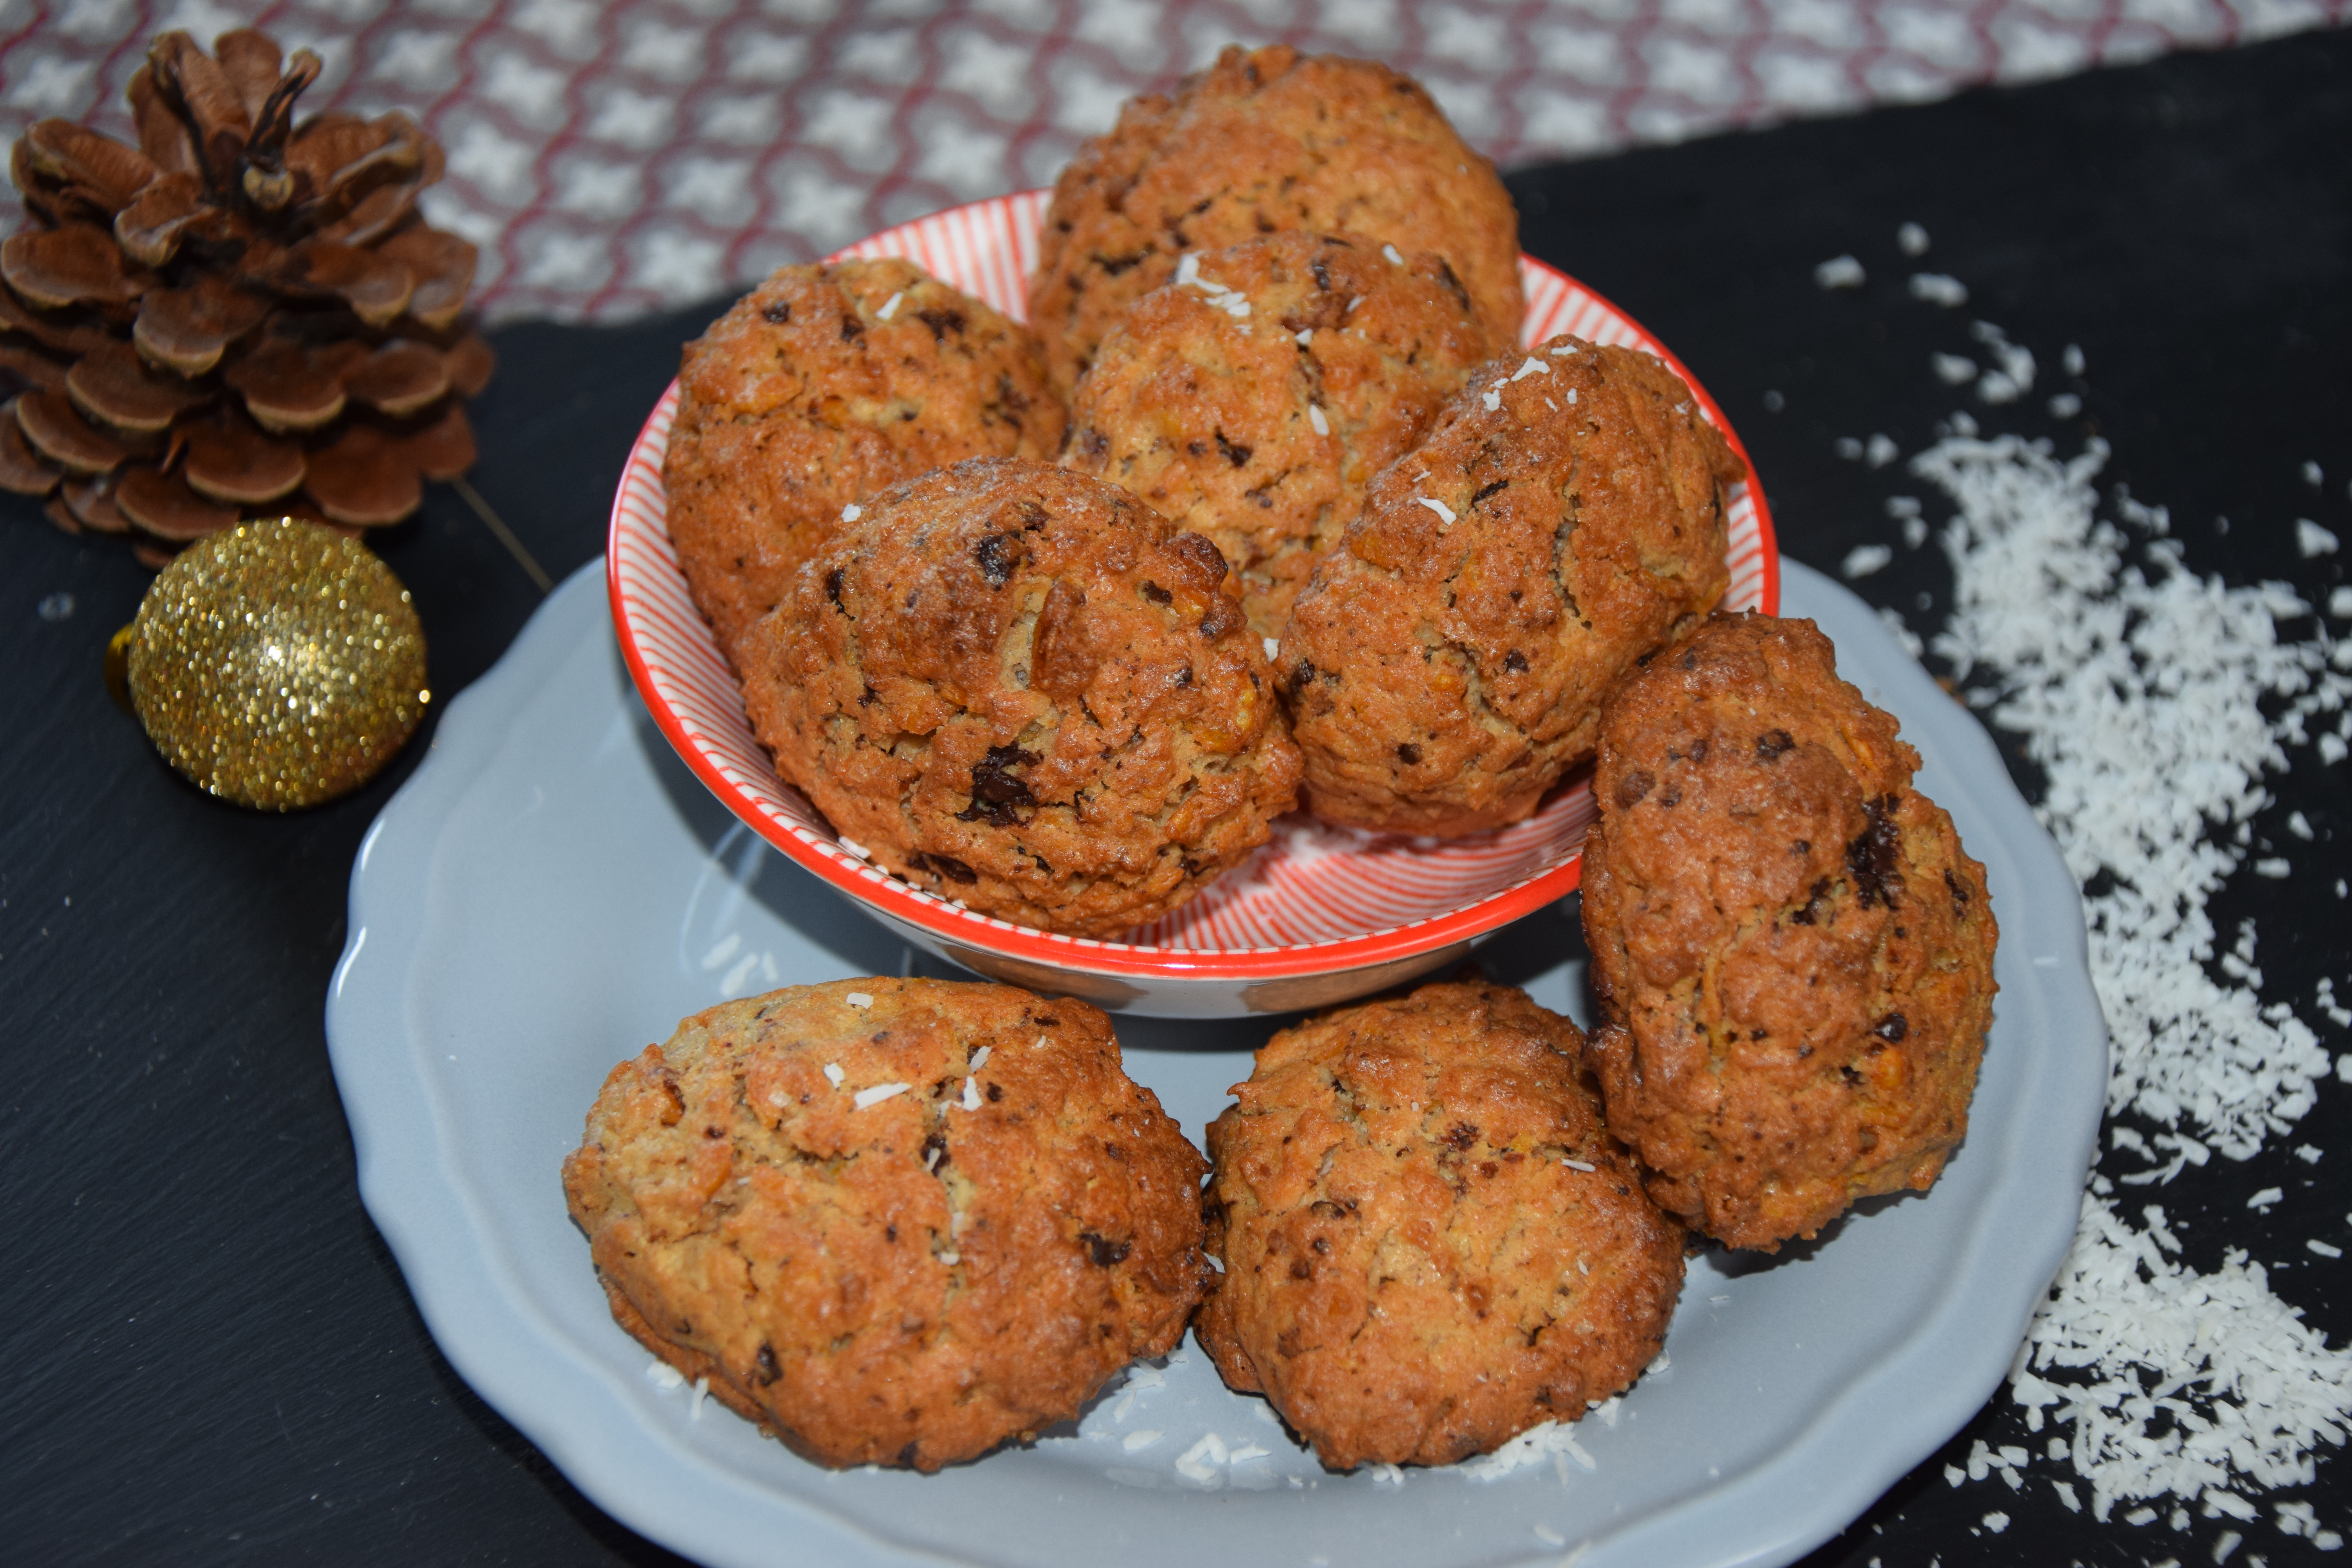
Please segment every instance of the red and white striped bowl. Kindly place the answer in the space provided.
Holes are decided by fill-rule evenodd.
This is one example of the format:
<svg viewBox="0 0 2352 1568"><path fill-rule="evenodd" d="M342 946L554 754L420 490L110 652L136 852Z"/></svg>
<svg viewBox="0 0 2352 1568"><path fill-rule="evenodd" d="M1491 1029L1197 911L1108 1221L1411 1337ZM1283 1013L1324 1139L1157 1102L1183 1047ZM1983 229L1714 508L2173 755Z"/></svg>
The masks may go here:
<svg viewBox="0 0 2352 1568"><path fill-rule="evenodd" d="M1444 841L1330 829L1300 814L1280 820L1270 844L1181 909L1115 942L1060 936L971 912L890 877L845 850L804 797L779 781L750 729L738 687L688 593L667 533L661 468L678 395L674 383L642 428L614 503L607 556L612 610L625 661L657 724L704 783L770 844L921 948L999 980L1084 997L1113 1009L1171 1016L1228 1016L1329 1005L1397 984L1462 956L1475 942L1574 889L1594 803L1582 774L1556 789L1529 820L1481 836ZM905 256L942 279L1022 320L1048 193L1040 190L955 208L880 233L841 252L846 257ZM1560 272L1522 258L1528 307L1522 339L1530 346L1560 332L1655 353L1689 382L1707 416L1738 447L1723 412L1673 355L1622 312ZM1778 557L1764 497L1750 482L1734 490L1729 511L1730 608L1778 609Z"/></svg>

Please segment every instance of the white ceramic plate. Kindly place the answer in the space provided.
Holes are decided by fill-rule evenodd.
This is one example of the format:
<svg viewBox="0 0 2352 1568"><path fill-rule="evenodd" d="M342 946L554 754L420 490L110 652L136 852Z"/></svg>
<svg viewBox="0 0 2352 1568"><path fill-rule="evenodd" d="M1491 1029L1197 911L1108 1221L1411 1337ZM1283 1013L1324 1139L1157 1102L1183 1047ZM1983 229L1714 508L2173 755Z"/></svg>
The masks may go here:
<svg viewBox="0 0 2352 1568"><path fill-rule="evenodd" d="M1666 1346L1670 1363L1626 1394L1613 1427L1590 1417L1575 1430L1580 1452L1484 1482L1456 1470L1327 1476L1251 1400L1226 1392L1196 1346L1110 1392L1071 1428L936 1475L816 1469L717 1406L648 1378L648 1356L611 1322L557 1174L604 1075L694 1009L775 984L900 970L909 951L743 826L688 773L637 700L615 648L599 567L582 570L548 602L498 667L451 705L429 755L369 833L353 872L350 942L327 1003L330 1050L358 1149L362 1190L438 1342L460 1373L601 1506L653 1539L713 1564L1196 1564L1202 1562L1451 1568L1574 1559L1583 1568L1782 1563L1830 1536L1962 1425L2002 1377L2029 1313L2069 1243L2104 1095L2104 1028L2086 974L2076 890L1975 722L1895 647L1871 610L1822 576L1787 565L1787 613L1818 618L1868 696L1895 710L1927 762L1921 779L1984 862L2002 928L1998 1014L1967 1142L1930 1194L1873 1202L1821 1239L1769 1260L1705 1256L1695 1263ZM1119 1020L1129 1066L1197 1139L1276 1021ZM1517 923L1483 952L1489 972L1574 1015L1585 1013L1581 948L1571 917L1555 906Z"/></svg>

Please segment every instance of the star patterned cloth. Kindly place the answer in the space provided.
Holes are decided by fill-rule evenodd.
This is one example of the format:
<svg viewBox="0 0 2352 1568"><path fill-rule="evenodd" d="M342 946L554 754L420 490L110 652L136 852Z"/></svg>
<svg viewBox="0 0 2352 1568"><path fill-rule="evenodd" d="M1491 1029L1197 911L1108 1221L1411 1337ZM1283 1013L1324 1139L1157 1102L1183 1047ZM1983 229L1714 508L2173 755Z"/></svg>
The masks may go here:
<svg viewBox="0 0 2352 1568"><path fill-rule="evenodd" d="M1082 140L1108 129L1130 94L1165 89L1234 40L1378 58L1423 79L1465 135L1504 167L1892 102L1929 100L1982 82L2031 79L2352 21L2352 0L1593 0L1572 5L1507 0L1264 0L1246 5L1217 0L769 0L740 7L701 0L302 0L257 5L209 0L0 0L0 132L12 140L39 118L62 115L131 139L123 89L154 33L183 27L203 41L244 23L320 53L326 69L302 107L409 113L446 148L448 175L424 201L429 217L481 247L476 300L486 316L609 321L713 295L943 205L1050 183Z"/></svg>

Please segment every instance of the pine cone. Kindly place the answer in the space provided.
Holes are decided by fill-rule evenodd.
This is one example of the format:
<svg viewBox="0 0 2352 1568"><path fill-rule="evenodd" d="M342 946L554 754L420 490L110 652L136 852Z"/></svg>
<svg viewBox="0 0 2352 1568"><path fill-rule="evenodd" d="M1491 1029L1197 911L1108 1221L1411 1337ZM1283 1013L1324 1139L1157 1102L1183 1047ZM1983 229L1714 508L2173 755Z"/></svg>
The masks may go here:
<svg viewBox="0 0 2352 1568"><path fill-rule="evenodd" d="M36 123L16 145L10 172L36 224L0 245L0 366L21 387L0 421L0 489L49 498L47 514L63 528L132 534L152 564L186 542L264 510L360 529L400 521L421 504L423 479L455 479L477 455L461 400L480 391L494 367L490 349L460 316L478 258L473 245L425 224L415 197L443 174L442 151L404 115L319 114L294 127L294 102L321 68L307 48L288 59L264 33L241 28L220 36L210 57L183 31L158 36L129 88L138 149L59 118Z"/></svg>

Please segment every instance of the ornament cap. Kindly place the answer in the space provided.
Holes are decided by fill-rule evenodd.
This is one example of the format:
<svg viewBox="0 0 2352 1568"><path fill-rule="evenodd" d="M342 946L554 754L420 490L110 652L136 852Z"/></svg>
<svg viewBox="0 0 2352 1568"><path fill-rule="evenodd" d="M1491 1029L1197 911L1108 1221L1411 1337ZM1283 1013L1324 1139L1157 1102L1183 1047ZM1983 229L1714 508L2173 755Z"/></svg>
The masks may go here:
<svg viewBox="0 0 2352 1568"><path fill-rule="evenodd" d="M136 621L117 630L110 639L104 657L104 680L109 695L118 708L135 716L136 710L128 689L130 649L137 632Z"/></svg>

